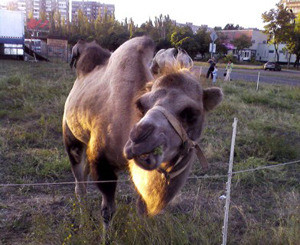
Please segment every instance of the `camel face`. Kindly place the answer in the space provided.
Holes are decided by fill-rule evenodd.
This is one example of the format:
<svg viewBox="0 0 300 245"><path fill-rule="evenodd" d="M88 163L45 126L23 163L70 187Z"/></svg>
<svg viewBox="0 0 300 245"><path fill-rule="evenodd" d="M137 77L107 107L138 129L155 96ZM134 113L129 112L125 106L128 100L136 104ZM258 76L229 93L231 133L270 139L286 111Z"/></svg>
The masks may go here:
<svg viewBox="0 0 300 245"><path fill-rule="evenodd" d="M125 146L125 153L128 159L133 159L136 164L142 168L146 170L152 170L158 168L162 162L168 161L175 157L179 149L181 144L181 140L180 138L173 129L167 120L160 111L156 110L155 105L153 108L149 109L143 118L135 125L130 134L130 138L127 142Z"/></svg>
<svg viewBox="0 0 300 245"><path fill-rule="evenodd" d="M146 170L152 170L158 168L162 163L169 162L173 162L173 160L183 148L182 141L178 134L170 123L161 111L157 109L157 106L163 107L177 119L184 129L191 140L196 140L200 137L206 110L204 103L204 92L198 82L190 75L186 72L180 72L174 74L166 75L155 81L150 92L146 93L137 100L136 105L142 115L141 120L131 129L130 137L125 146L125 154L128 159L133 159L137 165ZM218 104L220 99L221 93L216 87L215 90L220 92L215 99L215 103Z"/></svg>

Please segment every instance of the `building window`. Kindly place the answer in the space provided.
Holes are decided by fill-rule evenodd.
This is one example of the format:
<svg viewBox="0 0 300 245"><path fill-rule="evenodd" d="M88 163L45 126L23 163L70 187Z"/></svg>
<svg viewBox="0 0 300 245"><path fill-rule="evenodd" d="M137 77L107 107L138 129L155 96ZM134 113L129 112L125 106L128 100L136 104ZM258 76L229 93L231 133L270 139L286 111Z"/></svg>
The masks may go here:
<svg viewBox="0 0 300 245"><path fill-rule="evenodd" d="M274 50L269 50L269 53L274 53Z"/></svg>

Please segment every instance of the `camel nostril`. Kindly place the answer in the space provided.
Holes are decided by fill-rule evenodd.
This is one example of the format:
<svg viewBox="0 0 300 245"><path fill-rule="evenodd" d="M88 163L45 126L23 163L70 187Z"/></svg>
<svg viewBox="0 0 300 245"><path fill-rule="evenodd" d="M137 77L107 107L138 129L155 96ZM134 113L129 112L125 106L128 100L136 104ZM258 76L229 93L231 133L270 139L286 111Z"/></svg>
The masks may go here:
<svg viewBox="0 0 300 245"><path fill-rule="evenodd" d="M138 143L143 141L147 139L153 132L155 128L154 125L147 123L143 123L139 125L136 125L132 131L131 135L130 136L131 140L135 143Z"/></svg>

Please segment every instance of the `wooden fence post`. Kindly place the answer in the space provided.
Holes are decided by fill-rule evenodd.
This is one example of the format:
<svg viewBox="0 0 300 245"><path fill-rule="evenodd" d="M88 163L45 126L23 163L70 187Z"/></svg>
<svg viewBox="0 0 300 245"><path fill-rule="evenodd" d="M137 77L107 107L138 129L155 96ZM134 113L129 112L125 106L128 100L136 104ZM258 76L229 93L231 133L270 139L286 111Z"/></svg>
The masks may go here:
<svg viewBox="0 0 300 245"><path fill-rule="evenodd" d="M200 68L199 76L199 80L201 80L202 70L202 65Z"/></svg>
<svg viewBox="0 0 300 245"><path fill-rule="evenodd" d="M260 79L260 72L258 72L258 76L257 81L256 91L258 91Z"/></svg>

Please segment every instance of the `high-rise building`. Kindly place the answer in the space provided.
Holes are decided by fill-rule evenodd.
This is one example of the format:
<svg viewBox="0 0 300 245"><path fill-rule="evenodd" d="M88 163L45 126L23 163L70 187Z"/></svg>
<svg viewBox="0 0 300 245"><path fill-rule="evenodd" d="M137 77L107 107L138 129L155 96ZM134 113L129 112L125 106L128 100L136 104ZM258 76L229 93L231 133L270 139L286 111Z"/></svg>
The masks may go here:
<svg viewBox="0 0 300 245"><path fill-rule="evenodd" d="M78 11L81 10L86 17L90 20L95 20L100 12L102 17L106 14L105 13L109 16L113 16L115 11L115 6L112 4L104 4L94 1L72 1L72 21L76 21L78 17Z"/></svg>
<svg viewBox="0 0 300 245"><path fill-rule="evenodd" d="M295 15L300 14L300 0L281 0L281 2L279 3L282 3L286 8L287 6L287 8L292 10Z"/></svg>
<svg viewBox="0 0 300 245"><path fill-rule="evenodd" d="M62 19L69 20L69 0L56 0L56 9L60 14Z"/></svg>
<svg viewBox="0 0 300 245"><path fill-rule="evenodd" d="M45 0L18 0L17 4L18 6L18 10L22 11L23 12L25 17L27 18L31 16L34 18L39 18L42 11L45 11Z"/></svg>
<svg viewBox="0 0 300 245"><path fill-rule="evenodd" d="M60 14L62 19L68 20L69 18L69 0L17 0L17 2L18 10L22 11L24 14L25 18L31 17L31 16L36 19L39 19L43 13L48 17L51 12L53 12L58 11Z"/></svg>
<svg viewBox="0 0 300 245"><path fill-rule="evenodd" d="M51 0L45 0L45 11L49 16L49 12L50 13L54 10L56 9L56 1L54 0L55 1Z"/></svg>
<svg viewBox="0 0 300 245"><path fill-rule="evenodd" d="M115 11L115 6L112 4L105 4L95 1L79 0L12 0L12 2L16 2L18 10L23 11L25 19L32 17L38 20L44 13L48 19L49 15L56 11L60 13L62 19L69 21L69 7L72 7L71 14L72 20L76 22L78 15L79 8L83 13L90 20L95 20L98 16L100 11L102 18L106 14L109 16L113 16ZM0 4L0 8L7 8L4 4ZM72 5L70 2L72 1Z"/></svg>

